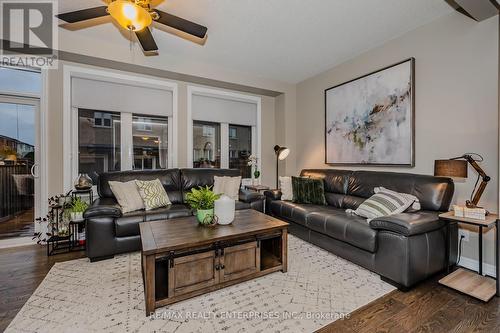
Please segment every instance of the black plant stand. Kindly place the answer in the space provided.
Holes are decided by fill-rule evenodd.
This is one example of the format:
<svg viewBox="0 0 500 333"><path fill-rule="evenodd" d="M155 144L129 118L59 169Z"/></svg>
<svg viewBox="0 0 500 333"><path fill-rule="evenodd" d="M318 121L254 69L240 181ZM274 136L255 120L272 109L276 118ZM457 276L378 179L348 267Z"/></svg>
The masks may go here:
<svg viewBox="0 0 500 333"><path fill-rule="evenodd" d="M85 228L85 220L72 221L71 220L68 225L68 234L63 236L59 235L53 235L48 238L46 242L47 250L47 256L48 256L75 251L81 251L85 250L86 242L79 239L79 231ZM52 231L52 233L57 232L63 217L65 207L62 205L55 205L50 207L54 221L55 227ZM87 190L74 190L70 193L73 199L87 197L89 198L89 204L93 203L93 192L92 188Z"/></svg>
<svg viewBox="0 0 500 333"><path fill-rule="evenodd" d="M70 252L72 247L71 240L72 235L70 233L69 235L63 236L55 235L50 237L47 241L47 256L51 256L57 254Z"/></svg>

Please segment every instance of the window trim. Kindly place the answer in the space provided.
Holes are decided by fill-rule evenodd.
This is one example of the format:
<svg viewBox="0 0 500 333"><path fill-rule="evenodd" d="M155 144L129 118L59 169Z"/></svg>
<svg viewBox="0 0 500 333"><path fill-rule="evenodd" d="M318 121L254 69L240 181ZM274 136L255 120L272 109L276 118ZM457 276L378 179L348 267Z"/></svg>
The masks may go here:
<svg viewBox="0 0 500 333"><path fill-rule="evenodd" d="M74 108L71 103L71 82L72 78L97 79L104 81L126 83L133 86L147 86L172 92L172 109L173 115L168 118L168 145L169 149L168 164L168 168L175 168L178 164L178 142L173 138L177 138L178 120L178 84L174 82L143 75L136 75L121 71L111 71L103 69L98 69L90 68L74 65L63 64L63 156L65 157L63 163L63 184L66 191L73 187L73 181L78 175L78 108ZM133 159L133 147L129 145L129 152L122 151L122 158L125 153L129 153L129 157ZM123 141L124 130L129 131L122 126L122 139ZM124 164L122 163L122 170L127 170L129 169L123 168ZM131 163L127 167L133 167ZM127 144L122 141L122 144Z"/></svg>
<svg viewBox="0 0 500 333"><path fill-rule="evenodd" d="M193 167L193 129L192 106L193 95L198 95L210 97L214 97L228 100L243 101L249 103L255 104L257 108L257 126L251 126L252 130L252 154L258 158L258 167L261 171L261 154L262 142L261 137L262 133L261 118L262 98L258 96L244 94L232 91L221 90L198 86L188 85L187 88L187 167ZM222 121L218 123L221 125L221 168L229 168L229 124ZM260 183L261 178L257 179Z"/></svg>

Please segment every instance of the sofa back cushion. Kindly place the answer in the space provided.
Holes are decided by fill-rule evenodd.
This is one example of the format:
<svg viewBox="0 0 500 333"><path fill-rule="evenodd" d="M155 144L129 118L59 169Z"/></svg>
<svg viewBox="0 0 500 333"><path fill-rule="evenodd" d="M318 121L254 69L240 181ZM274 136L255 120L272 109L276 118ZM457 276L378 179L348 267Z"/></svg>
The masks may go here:
<svg viewBox="0 0 500 333"><path fill-rule="evenodd" d="M224 176L235 177L240 176L240 171L237 169L226 169L204 168L191 168L189 169L181 169L182 181L181 187L184 194L188 192L193 188L196 188L202 186L214 186L214 176L218 176L220 177Z"/></svg>
<svg viewBox="0 0 500 333"><path fill-rule="evenodd" d="M124 171L104 173L100 174L97 185L98 193L101 198L106 197L115 198L109 186L109 181L126 182L132 180L138 180L147 181L159 179L166 191L171 202L174 204L183 202L181 187L180 169L168 169L166 170L129 171Z"/></svg>
<svg viewBox="0 0 500 333"><path fill-rule="evenodd" d="M373 171L359 171L328 169L303 169L300 176L306 176L323 179L325 183L325 197L328 204L336 208L351 209L355 209L366 199L374 194L374 188L381 186L394 191L411 194L419 198L422 210L441 211L447 211L451 202L454 191L454 185L452 179L444 177L438 177L406 173L383 172Z"/></svg>
<svg viewBox="0 0 500 333"><path fill-rule="evenodd" d="M345 198L347 191L347 187L349 178L353 171L348 170L326 169L303 169L300 175L303 177L308 177L322 179L324 180L325 196L327 204L336 208L343 208L344 204L343 202Z"/></svg>
<svg viewBox="0 0 500 333"><path fill-rule="evenodd" d="M381 186L391 190L416 196L419 200L423 210L440 211L447 211L451 202L454 191L454 184L451 178L404 173L365 171L354 171L350 177L347 191L348 195L364 198L368 198L374 194L374 188Z"/></svg>

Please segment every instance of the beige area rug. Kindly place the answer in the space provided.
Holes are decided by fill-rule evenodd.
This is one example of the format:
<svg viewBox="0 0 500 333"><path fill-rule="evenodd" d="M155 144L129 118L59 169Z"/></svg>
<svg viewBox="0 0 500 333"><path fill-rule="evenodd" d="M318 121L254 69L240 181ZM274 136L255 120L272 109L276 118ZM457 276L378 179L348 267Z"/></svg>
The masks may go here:
<svg viewBox="0 0 500 333"><path fill-rule="evenodd" d="M393 290L392 286L380 280L379 276L302 240L289 236L289 267L287 273L279 272L190 299L157 310L155 316L146 318L140 264L140 253L134 253L117 256L113 259L91 263L86 258L56 264L7 328L7 332L201 332L312 332Z"/></svg>

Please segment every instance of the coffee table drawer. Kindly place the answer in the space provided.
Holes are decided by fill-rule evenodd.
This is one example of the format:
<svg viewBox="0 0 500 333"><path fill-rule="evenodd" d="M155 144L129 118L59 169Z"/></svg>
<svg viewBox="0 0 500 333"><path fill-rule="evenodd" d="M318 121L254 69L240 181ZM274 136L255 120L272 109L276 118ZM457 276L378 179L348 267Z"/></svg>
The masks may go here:
<svg viewBox="0 0 500 333"><path fill-rule="evenodd" d="M223 254L220 258L220 276L221 282L231 281L232 280L242 278L260 271L260 252L256 241L251 242L225 248Z"/></svg>
<svg viewBox="0 0 500 333"><path fill-rule="evenodd" d="M219 281L219 271L217 270L219 258L216 257L216 251L211 251L185 256L173 259L173 265L169 270L168 278L169 297L176 296L192 292L193 291L210 287L217 284Z"/></svg>

